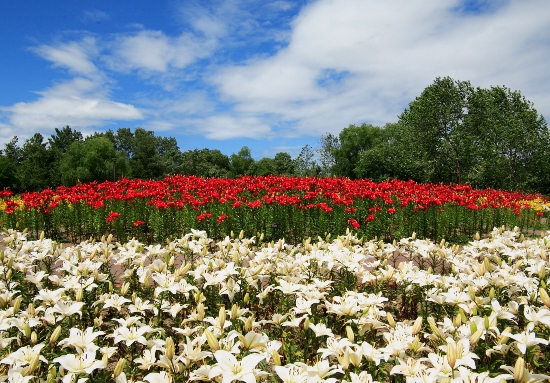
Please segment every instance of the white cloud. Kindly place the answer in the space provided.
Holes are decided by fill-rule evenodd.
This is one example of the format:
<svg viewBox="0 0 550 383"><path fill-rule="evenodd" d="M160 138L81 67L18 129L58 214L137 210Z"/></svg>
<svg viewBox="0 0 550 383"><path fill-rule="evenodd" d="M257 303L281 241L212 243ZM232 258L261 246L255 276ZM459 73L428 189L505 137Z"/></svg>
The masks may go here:
<svg viewBox="0 0 550 383"><path fill-rule="evenodd" d="M106 58L112 69L120 71L138 70L148 75L168 72L170 70L179 70L198 60L211 54L215 45L215 40L199 38L192 34L186 33L176 37L171 37L160 31L145 30L132 34L118 37L113 44L113 56Z"/></svg>
<svg viewBox="0 0 550 383"><path fill-rule="evenodd" d="M291 122L293 128L278 133L288 136L319 135L329 131L336 133L351 123L371 122L380 125L397 120L397 115L437 77L450 76L458 80L470 80L474 86L506 85L513 89L518 89L542 111L550 112L548 97L543 97L550 84L550 77L544 67L549 60L550 9L544 1L538 0L506 2L486 13L457 13L462 1L442 2L438 0L398 2L383 2L372 0L339 1L333 0L321 0L306 6L294 21L289 44L272 57L252 59L243 65L225 67L212 80L220 89L224 101L235 103L233 118L268 115L278 117L280 123Z"/></svg>
<svg viewBox="0 0 550 383"><path fill-rule="evenodd" d="M55 67L61 67L67 69L71 72L78 75L83 75L89 77L95 77L99 76L99 71L91 60L90 55L97 55L96 40L90 37L86 37L79 42L72 42L54 45L41 45L30 49L41 57L53 63Z"/></svg>
<svg viewBox="0 0 550 383"><path fill-rule="evenodd" d="M142 119L143 115L137 108L132 105L109 100L105 91L95 82L85 78L78 77L72 80L58 84L43 92L39 93L41 97L37 101L27 102L20 102L2 109L9 123L3 125L10 133L6 138L16 135L22 139L28 138L38 131L45 132L50 132L57 128L68 125L75 129L98 127L119 119L124 121Z"/></svg>

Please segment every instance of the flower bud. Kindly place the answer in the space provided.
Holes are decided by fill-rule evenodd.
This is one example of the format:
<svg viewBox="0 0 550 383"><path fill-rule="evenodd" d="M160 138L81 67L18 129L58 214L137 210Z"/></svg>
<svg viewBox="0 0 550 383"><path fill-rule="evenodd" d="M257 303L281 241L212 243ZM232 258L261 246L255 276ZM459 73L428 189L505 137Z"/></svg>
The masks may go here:
<svg viewBox="0 0 550 383"><path fill-rule="evenodd" d="M37 333L34 331L32 331L30 337L31 342L33 345L37 343Z"/></svg>
<svg viewBox="0 0 550 383"><path fill-rule="evenodd" d="M470 345L474 346L478 342L485 331L482 327L481 329L479 329L474 333L471 336L469 340L470 344Z"/></svg>
<svg viewBox="0 0 550 383"><path fill-rule="evenodd" d="M119 359L115 367L113 374L113 378L115 378L116 379L123 371L127 361L125 358L120 358L122 359Z"/></svg>
<svg viewBox="0 0 550 383"><path fill-rule="evenodd" d="M526 369L525 366L525 362L523 358L519 357L516 362L514 368L513 374L514 382L517 383L524 383Z"/></svg>
<svg viewBox="0 0 550 383"><path fill-rule="evenodd" d="M509 337L505 335L501 335L498 340L498 343L499 345L506 344L509 339ZM510 325L503 330L503 333L509 333L512 331Z"/></svg>
<svg viewBox="0 0 550 383"><path fill-rule="evenodd" d="M77 289L76 296L76 300L77 302L81 302L83 298L83 289L84 288L80 287Z"/></svg>
<svg viewBox="0 0 550 383"><path fill-rule="evenodd" d="M127 293L130 287L130 283L128 282L126 282L122 284L121 288L120 295L125 296Z"/></svg>
<svg viewBox="0 0 550 383"><path fill-rule="evenodd" d="M447 343L447 358L449 365L453 370L455 366L456 365L457 355L456 344L454 343Z"/></svg>
<svg viewBox="0 0 550 383"><path fill-rule="evenodd" d="M539 293L540 299L544 305L548 308L550 308L550 297L545 289L541 287L540 289L539 287Z"/></svg>
<svg viewBox="0 0 550 383"><path fill-rule="evenodd" d="M197 303L197 308L198 320L202 321L204 319L205 313L204 304L200 303L198 305Z"/></svg>
<svg viewBox="0 0 550 383"><path fill-rule="evenodd" d="M223 330L226 318L226 315L225 306L221 306L219 312L218 319L220 326L221 329Z"/></svg>
<svg viewBox="0 0 550 383"><path fill-rule="evenodd" d="M271 355L273 359L273 363L278 366L280 366L282 365L279 353L278 354L277 350L273 350L271 353Z"/></svg>
<svg viewBox="0 0 550 383"><path fill-rule="evenodd" d="M396 323L394 319L392 314L389 312L387 312L387 319L388 323L392 329L396 327Z"/></svg>
<svg viewBox="0 0 550 383"><path fill-rule="evenodd" d="M220 349L220 346L218 340L215 336L209 329L205 329L204 334L211 349L211 350L216 351Z"/></svg>
<svg viewBox="0 0 550 383"><path fill-rule="evenodd" d="M459 328L462 323L461 318L462 317L458 314L453 317L453 324L455 328Z"/></svg>
<svg viewBox="0 0 550 383"><path fill-rule="evenodd" d="M109 281L108 286L109 293L112 293L113 291L114 286L113 285L112 281Z"/></svg>
<svg viewBox="0 0 550 383"><path fill-rule="evenodd" d="M27 338L30 337L31 333L31 329L27 321L22 325L22 329L24 333Z"/></svg>
<svg viewBox="0 0 550 383"><path fill-rule="evenodd" d="M166 339L165 348L165 356L170 360L172 360L175 354L175 345L173 340L171 337L167 337Z"/></svg>
<svg viewBox="0 0 550 383"><path fill-rule="evenodd" d="M253 316L249 316L251 317L248 317L244 324L244 330L247 332L251 330L252 329L253 321Z"/></svg>
<svg viewBox="0 0 550 383"><path fill-rule="evenodd" d="M247 292L244 297L243 300L244 304L246 305L248 304L250 300L250 296L248 292Z"/></svg>
<svg viewBox="0 0 550 383"><path fill-rule="evenodd" d="M354 333L351 327L352 326L346 326L346 335L350 342L354 343L355 339L354 338Z"/></svg>
<svg viewBox="0 0 550 383"><path fill-rule="evenodd" d="M49 341L48 345L52 345L56 342L60 335L62 330L62 328L59 324L54 330L51 335Z"/></svg>
<svg viewBox="0 0 550 383"><path fill-rule="evenodd" d="M36 369L38 367L40 354L36 353L31 360L29 365L28 368L28 374L32 374Z"/></svg>
<svg viewBox="0 0 550 383"><path fill-rule="evenodd" d="M56 366L53 364L51 364L48 370L47 379L46 383L54 383L56 380L57 373L56 370Z"/></svg>
<svg viewBox="0 0 550 383"><path fill-rule="evenodd" d="M232 306L230 313L230 319L232 319L232 320L236 319L238 314L239 308L239 307L235 302Z"/></svg>
<svg viewBox="0 0 550 383"><path fill-rule="evenodd" d="M303 323L303 327L305 331L306 330L309 329L311 323L309 317L306 317Z"/></svg>
<svg viewBox="0 0 550 383"><path fill-rule="evenodd" d="M22 298L23 297L19 296L13 301L13 310L14 314L18 312L20 308L20 306L22 302Z"/></svg>
<svg viewBox="0 0 550 383"><path fill-rule="evenodd" d="M476 332L477 332L478 328L475 322L471 321L470 324L470 331L472 335Z"/></svg>
<svg viewBox="0 0 550 383"><path fill-rule="evenodd" d="M412 331L412 335L414 336L418 334L420 332L422 328L423 318L422 316L418 316L413 325Z"/></svg>
<svg viewBox="0 0 550 383"><path fill-rule="evenodd" d="M437 326L433 317L428 317L428 322L433 333L435 335L441 339L444 339L445 337L443 333Z"/></svg>

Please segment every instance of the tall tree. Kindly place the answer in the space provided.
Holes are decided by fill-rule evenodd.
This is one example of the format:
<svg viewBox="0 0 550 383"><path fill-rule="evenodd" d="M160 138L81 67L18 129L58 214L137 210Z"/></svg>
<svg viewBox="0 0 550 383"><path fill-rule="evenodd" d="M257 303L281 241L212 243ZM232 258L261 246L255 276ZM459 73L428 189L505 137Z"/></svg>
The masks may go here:
<svg viewBox="0 0 550 383"><path fill-rule="evenodd" d="M49 179L53 185L60 185L62 182L60 168L61 161L71 144L76 141L82 142L83 138L82 133L72 129L68 126L67 126L62 129L55 128L55 134L52 134L48 140L48 150L52 159L49 174Z"/></svg>
<svg viewBox="0 0 550 383"><path fill-rule="evenodd" d="M476 142L478 146L476 164L469 179L474 185L482 187L493 187L507 189L529 189L547 192L550 185L546 172L549 166L550 136L547 124L544 118L538 114L532 103L524 98L519 91L512 91L505 87L492 87L488 89L478 88L471 99L469 105L469 122L476 133Z"/></svg>
<svg viewBox="0 0 550 383"><path fill-rule="evenodd" d="M243 146L237 154L232 154L230 157L230 172L233 177L237 177L243 175L248 175L252 174L254 170L253 168L255 161L252 157L250 149L246 146Z"/></svg>
<svg viewBox="0 0 550 383"><path fill-rule="evenodd" d="M315 160L315 153L312 147L308 144L302 148L300 153L294 161L294 165L295 173L300 176L319 176L320 170Z"/></svg>
<svg viewBox="0 0 550 383"><path fill-rule="evenodd" d="M466 81L456 81L449 77L435 79L433 84L427 87L409 106L400 116L399 121L411 132L409 136L413 145L421 150L420 154L425 164L425 181L432 182L438 181L459 183L463 181L464 175L468 173L473 163L472 149L474 142L473 133L466 121L468 114L468 105L475 89Z"/></svg>
<svg viewBox="0 0 550 383"><path fill-rule="evenodd" d="M36 133L30 138L26 140L21 150L21 160L18 169L18 181L21 189L25 191L37 191L52 186L56 186L50 183L49 176L49 170L51 163L51 159L45 143L44 138L40 133Z"/></svg>

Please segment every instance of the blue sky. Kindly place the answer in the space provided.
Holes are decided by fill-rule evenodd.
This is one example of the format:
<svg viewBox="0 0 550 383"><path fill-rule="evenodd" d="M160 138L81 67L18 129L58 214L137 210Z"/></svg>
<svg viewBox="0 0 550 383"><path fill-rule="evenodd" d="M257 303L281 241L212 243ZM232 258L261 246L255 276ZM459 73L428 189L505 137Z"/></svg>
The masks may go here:
<svg viewBox="0 0 550 383"><path fill-rule="evenodd" d="M548 121L550 114L550 8L547 0L387 0L285 0L199 1L102 0L90 1L58 0L28 0L20 2L4 1L0 3L0 148L17 134L20 144L38 131L48 138L54 131L67 125L86 134L123 127L152 129L158 136L175 137L181 150L211 148L229 155L247 145L256 159L285 151L295 157L306 143L317 148L320 136L328 132L337 134L346 126L365 122L380 126L393 121L438 76L470 81L475 86L487 87L501 85L520 91Z"/></svg>

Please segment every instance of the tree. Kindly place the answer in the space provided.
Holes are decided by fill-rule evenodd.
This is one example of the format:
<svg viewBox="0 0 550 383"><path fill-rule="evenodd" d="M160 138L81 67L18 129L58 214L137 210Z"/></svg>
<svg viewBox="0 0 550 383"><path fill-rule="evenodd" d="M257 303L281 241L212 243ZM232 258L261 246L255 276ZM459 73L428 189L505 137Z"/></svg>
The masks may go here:
<svg viewBox="0 0 550 383"><path fill-rule="evenodd" d="M423 182L452 182L461 183L473 165L474 159L472 150L475 141L471 127L467 122L468 110L469 103L474 90L468 81L456 81L449 77L435 79L433 84L427 87L409 106L399 117L400 123L407 128L412 146L418 148L425 169Z"/></svg>
<svg viewBox="0 0 550 383"><path fill-rule="evenodd" d="M50 157L52 160L49 174L49 178L52 185L60 185L62 182L60 170L60 164L63 157L72 143L76 141L83 142L83 137L81 132L74 130L67 126L62 129L55 128L55 133L48 140L48 150L50 153Z"/></svg>
<svg viewBox="0 0 550 383"><path fill-rule="evenodd" d="M230 172L231 176L236 177L244 175L249 175L253 173L254 160L251 155L251 150L247 146L243 146L237 154L232 154L230 157Z"/></svg>
<svg viewBox="0 0 550 383"><path fill-rule="evenodd" d="M329 138L327 144L330 148L325 150L332 152L334 157L334 163L332 167L335 175L352 178L356 178L355 169L358 163L359 157L361 153L372 149L386 140L386 136L383 129L369 124L363 124L359 126L351 125L341 131L337 140L333 137Z"/></svg>
<svg viewBox="0 0 550 383"><path fill-rule="evenodd" d="M0 155L0 190L9 189L13 191L17 190L17 185L16 174L17 168L15 163L11 159L4 155Z"/></svg>
<svg viewBox="0 0 550 383"><path fill-rule="evenodd" d="M26 140L21 150L21 160L17 170L17 177L21 190L26 191L37 191L52 186L49 179L49 171L51 162L51 158L44 142L44 138L40 133L36 133L30 138Z"/></svg>
<svg viewBox="0 0 550 383"><path fill-rule="evenodd" d="M550 184L546 172L549 166L550 136L545 119L539 115L531 102L527 100L517 91L512 91L505 87L493 87L487 89L478 88L471 99L469 105L469 123L476 132L477 154L476 164L468 180L476 186L509 189L537 190L548 193Z"/></svg>
<svg viewBox="0 0 550 383"><path fill-rule="evenodd" d="M300 153L294 161L295 173L300 176L315 176L319 175L320 171L318 166L315 161L315 153L309 143L302 148Z"/></svg>
<svg viewBox="0 0 550 383"><path fill-rule="evenodd" d="M62 183L67 186L72 186L79 182L85 183L94 181L101 182L111 180L115 177L115 162L117 171L116 173L126 171L126 160L123 153L116 153L114 146L108 138L104 137L87 138L84 142L76 141L71 144L60 164Z"/></svg>
<svg viewBox="0 0 550 383"><path fill-rule="evenodd" d="M272 174L281 175L288 175L286 176L294 175L295 170L294 167L294 163L289 153L283 152L279 152L275 155L274 160L275 172Z"/></svg>
<svg viewBox="0 0 550 383"><path fill-rule="evenodd" d="M321 137L320 142L320 147L317 151L319 155L319 160L321 171L322 176L331 176L335 174L336 158L336 154L340 147L340 141L338 137L330 133L327 133Z"/></svg>

